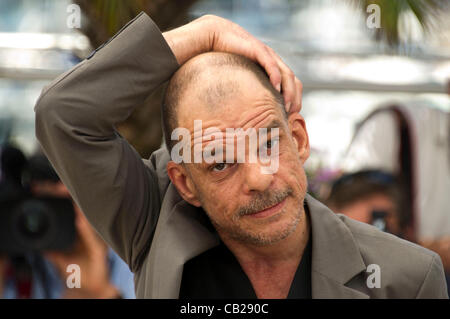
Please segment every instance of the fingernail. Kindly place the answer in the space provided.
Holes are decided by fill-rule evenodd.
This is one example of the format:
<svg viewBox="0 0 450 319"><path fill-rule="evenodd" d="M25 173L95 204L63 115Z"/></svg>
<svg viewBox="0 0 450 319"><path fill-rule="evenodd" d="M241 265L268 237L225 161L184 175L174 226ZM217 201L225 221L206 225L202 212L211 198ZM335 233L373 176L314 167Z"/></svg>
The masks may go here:
<svg viewBox="0 0 450 319"><path fill-rule="evenodd" d="M289 112L289 111L291 107L291 102L288 102L285 107L287 112Z"/></svg>
<svg viewBox="0 0 450 319"><path fill-rule="evenodd" d="M281 83L278 83L276 86L277 91L280 92L281 92Z"/></svg>

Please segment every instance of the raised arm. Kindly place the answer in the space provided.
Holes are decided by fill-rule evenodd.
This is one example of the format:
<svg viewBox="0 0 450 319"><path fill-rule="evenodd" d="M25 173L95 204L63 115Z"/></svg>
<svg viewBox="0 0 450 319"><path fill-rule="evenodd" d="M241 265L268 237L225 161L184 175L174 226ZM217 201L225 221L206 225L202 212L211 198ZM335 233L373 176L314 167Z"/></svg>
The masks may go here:
<svg viewBox="0 0 450 319"><path fill-rule="evenodd" d="M158 179L155 167L144 165L138 154L115 130L115 125L128 117L136 106L141 104L152 91L171 77L180 65L195 55L211 50L235 53L247 56L263 65L275 86L280 87L292 112L300 110L301 85L290 70L272 50L238 26L224 19L212 16L205 16L177 29L162 34L146 13L141 13L109 41L88 58L55 80L44 89L36 105L36 134L45 152L61 178L88 219L107 242L130 266L133 271L138 268L144 253L148 251L158 218L162 196L159 192Z"/></svg>
<svg viewBox="0 0 450 319"><path fill-rule="evenodd" d="M43 149L76 202L96 229L112 247L133 269L139 262L139 255L148 244L155 228L160 206L157 179L155 172L144 165L139 155L115 130L115 125L125 120L131 113L136 105L140 105L151 92L170 77L178 67L177 61L157 27L146 14L140 14L95 53L55 80L43 91L35 107L36 117L36 134Z"/></svg>

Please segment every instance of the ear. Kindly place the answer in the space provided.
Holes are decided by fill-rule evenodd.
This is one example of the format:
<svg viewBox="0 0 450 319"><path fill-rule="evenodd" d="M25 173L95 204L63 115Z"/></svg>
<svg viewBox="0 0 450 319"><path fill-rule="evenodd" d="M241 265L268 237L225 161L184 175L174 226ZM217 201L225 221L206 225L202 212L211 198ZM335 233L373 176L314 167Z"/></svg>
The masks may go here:
<svg viewBox="0 0 450 319"><path fill-rule="evenodd" d="M306 161L309 156L310 152L309 138L307 133L305 120L303 118L299 113L291 113L288 118L289 129L295 146L299 155L302 165Z"/></svg>
<svg viewBox="0 0 450 319"><path fill-rule="evenodd" d="M183 199L192 205L198 207L202 206L197 197L197 191L194 185L190 176L187 172L185 166L181 164L177 164L170 160L167 164L167 172L170 179L176 188Z"/></svg>

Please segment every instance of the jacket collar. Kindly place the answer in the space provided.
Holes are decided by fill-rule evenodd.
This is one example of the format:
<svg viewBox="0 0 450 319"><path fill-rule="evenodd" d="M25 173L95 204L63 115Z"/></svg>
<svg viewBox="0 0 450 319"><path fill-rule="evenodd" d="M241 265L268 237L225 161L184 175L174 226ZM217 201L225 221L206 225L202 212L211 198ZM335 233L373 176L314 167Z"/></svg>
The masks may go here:
<svg viewBox="0 0 450 319"><path fill-rule="evenodd" d="M170 182L163 200L159 218L148 257L148 264L146 265L148 273L145 285L146 294L151 298L161 298L174 299L178 298L181 283L183 267L186 262L198 255L219 244L219 238L214 229L212 229L206 215L202 210L190 205L182 199L174 186Z"/></svg>
<svg viewBox="0 0 450 319"><path fill-rule="evenodd" d="M312 298L368 298L368 295L348 287L346 284L355 276L366 270L366 266L363 260L358 247L349 229L339 218L335 213L311 196L307 194L305 200L305 204L308 208L311 222L312 240Z"/></svg>
<svg viewBox="0 0 450 319"><path fill-rule="evenodd" d="M219 244L219 239L203 211L192 206L182 200L174 186L170 184L163 202L159 219L149 256L149 281L146 285L150 291L149 298L178 298L182 275L183 265L190 259ZM310 215L312 235L312 272L311 277L313 298L368 298L368 296L345 285L348 281L366 269L365 265L351 233L344 223L328 208L307 194L305 200Z"/></svg>

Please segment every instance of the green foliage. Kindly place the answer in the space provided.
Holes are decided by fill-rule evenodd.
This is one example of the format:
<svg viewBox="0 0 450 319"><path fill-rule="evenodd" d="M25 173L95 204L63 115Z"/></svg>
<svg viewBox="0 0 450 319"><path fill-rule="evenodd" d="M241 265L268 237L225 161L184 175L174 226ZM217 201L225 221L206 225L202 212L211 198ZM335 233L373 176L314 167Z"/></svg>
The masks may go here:
<svg viewBox="0 0 450 319"><path fill-rule="evenodd" d="M145 11L148 7L148 4L152 1L146 0L135 0L131 1L119 0L90 0L92 10L94 10L96 15L106 27L107 32L112 35L120 29L124 22L128 21L135 16L141 11Z"/></svg>
<svg viewBox="0 0 450 319"><path fill-rule="evenodd" d="M401 45L401 37L399 25L399 19L402 14L411 11L425 32L434 32L434 23L437 18L437 14L447 6L447 0L348 0L353 4L361 8L366 13L367 6L371 4L376 4L380 7L381 13L380 21L381 25L381 29L376 29L375 34L376 39L380 41L386 42L389 46L393 47Z"/></svg>

